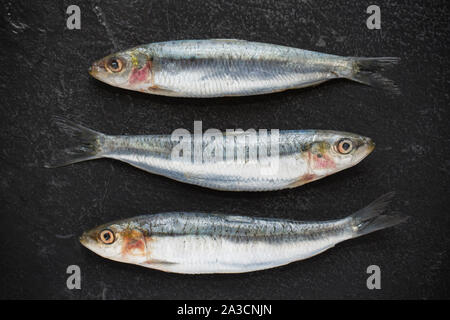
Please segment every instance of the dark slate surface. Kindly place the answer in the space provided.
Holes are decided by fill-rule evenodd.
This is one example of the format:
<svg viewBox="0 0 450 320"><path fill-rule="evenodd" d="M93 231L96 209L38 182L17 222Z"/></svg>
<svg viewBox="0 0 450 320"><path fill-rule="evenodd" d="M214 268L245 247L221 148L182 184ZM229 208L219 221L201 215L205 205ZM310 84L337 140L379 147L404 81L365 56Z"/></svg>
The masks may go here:
<svg viewBox="0 0 450 320"><path fill-rule="evenodd" d="M365 24L367 7L372 1L177 1L119 1L114 4L103 1L78 1L82 13L81 31L66 30L66 11L69 1L2 1L0 34L2 47L0 80L1 100L1 169L0 298L108 298L186 299L249 298L301 299L306 298L421 298L448 298L449 288L449 151L449 71L448 48L449 26L447 1L412 2L377 1L382 11L382 30L368 30ZM44 169L42 164L57 143L65 139L48 123L52 115L61 115L110 134L138 134L169 133L178 128L193 129L193 120L202 120L205 128L337 129L360 133L371 137L378 143L375 152L358 166L298 189L266 193L223 193L186 185L147 173L113 160L97 160L58 169ZM83 231L104 222L145 213L185 210L311 220L343 217L366 205L378 196L393 190L398 193L389 210L409 214L412 218L404 225L344 243L317 257L276 269L240 275L175 275L106 260L81 247L77 239ZM117 50L148 42L195 38L238 38L286 45L341 55L366 56L400 56L403 62L386 75L398 82L403 94L399 96L346 81L336 81L313 88L257 97L202 100L159 97L112 88L91 78L86 72L90 62ZM372 264L380 265L382 272L382 290L366 289L366 267ZM66 267L73 264L79 265L82 272L82 290L66 289Z"/></svg>

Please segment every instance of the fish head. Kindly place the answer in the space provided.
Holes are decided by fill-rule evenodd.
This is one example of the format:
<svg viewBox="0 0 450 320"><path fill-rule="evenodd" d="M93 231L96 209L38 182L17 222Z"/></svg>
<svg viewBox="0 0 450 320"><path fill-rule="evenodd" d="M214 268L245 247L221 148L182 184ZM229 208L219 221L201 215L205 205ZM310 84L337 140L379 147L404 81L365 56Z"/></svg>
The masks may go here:
<svg viewBox="0 0 450 320"><path fill-rule="evenodd" d="M93 63L89 69L90 75L103 82L113 86L133 90L139 90L151 86L152 72L152 58L143 48L137 47L109 55Z"/></svg>
<svg viewBox="0 0 450 320"><path fill-rule="evenodd" d="M313 181L337 172L351 167L357 164L373 151L375 144L372 139L357 134L333 131L317 131L309 137L309 141L305 146L304 155L307 159L308 165L310 169L309 176L313 175Z"/></svg>
<svg viewBox="0 0 450 320"><path fill-rule="evenodd" d="M137 264L144 263L147 259L147 252L145 232L140 229L139 225L128 221L121 221L100 226L84 233L80 238L81 244L102 257L121 262Z"/></svg>

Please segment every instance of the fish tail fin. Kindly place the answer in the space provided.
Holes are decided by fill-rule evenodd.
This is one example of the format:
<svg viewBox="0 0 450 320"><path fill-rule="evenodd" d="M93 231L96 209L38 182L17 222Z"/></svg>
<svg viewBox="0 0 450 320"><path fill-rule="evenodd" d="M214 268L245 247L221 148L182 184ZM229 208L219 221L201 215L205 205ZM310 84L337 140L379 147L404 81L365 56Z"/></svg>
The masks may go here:
<svg viewBox="0 0 450 320"><path fill-rule="evenodd" d="M387 215L381 215L395 194L393 191L382 196L364 208L356 212L350 216L351 220L351 226L353 233L353 238L394 226L407 220L409 217L403 214Z"/></svg>
<svg viewBox="0 0 450 320"><path fill-rule="evenodd" d="M81 125L61 117L55 116L52 121L58 128L62 132L69 138L65 142L68 146L64 149L58 150L44 166L47 168L54 168L69 165L75 163L93 159L101 158L102 154L101 145L104 140L105 135L85 127Z"/></svg>
<svg viewBox="0 0 450 320"><path fill-rule="evenodd" d="M350 75L345 77L351 80L374 87L381 88L385 89L392 93L397 95L400 94L400 90L396 84L393 81L382 76L379 72L384 70L396 64L401 60L397 57L379 57L375 58L353 57L349 57L350 61L352 61L352 70Z"/></svg>

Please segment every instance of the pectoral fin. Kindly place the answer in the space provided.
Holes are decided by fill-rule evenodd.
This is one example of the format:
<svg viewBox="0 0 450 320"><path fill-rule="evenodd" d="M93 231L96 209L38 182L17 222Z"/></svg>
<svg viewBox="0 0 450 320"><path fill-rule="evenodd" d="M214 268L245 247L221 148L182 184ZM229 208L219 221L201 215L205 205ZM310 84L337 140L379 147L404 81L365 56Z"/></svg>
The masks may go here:
<svg viewBox="0 0 450 320"><path fill-rule="evenodd" d="M180 96L180 93L171 89L170 88L155 84L147 88L148 92L154 94L169 96Z"/></svg>
<svg viewBox="0 0 450 320"><path fill-rule="evenodd" d="M150 259L146 261L145 261L139 264L145 266L155 267L155 265L162 265L160 266L169 265L173 265L177 264L177 263L164 260L154 259Z"/></svg>

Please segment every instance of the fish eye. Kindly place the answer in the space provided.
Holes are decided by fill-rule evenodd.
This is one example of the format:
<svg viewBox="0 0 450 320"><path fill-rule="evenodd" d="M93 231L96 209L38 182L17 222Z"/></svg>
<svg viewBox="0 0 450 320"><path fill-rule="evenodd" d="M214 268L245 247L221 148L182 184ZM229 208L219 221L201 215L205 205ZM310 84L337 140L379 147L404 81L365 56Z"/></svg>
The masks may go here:
<svg viewBox="0 0 450 320"><path fill-rule="evenodd" d="M112 231L108 229L104 229L99 233L99 237L102 242L106 244L110 244L114 242L115 241L115 237L113 232Z"/></svg>
<svg viewBox="0 0 450 320"><path fill-rule="evenodd" d="M123 63L121 59L113 57L108 60L107 61L105 64L106 69L112 72L116 73L121 71L123 67Z"/></svg>
<svg viewBox="0 0 450 320"><path fill-rule="evenodd" d="M351 152L353 148L353 144L351 140L347 139L343 139L339 141L337 147L338 152L342 154L347 154Z"/></svg>

